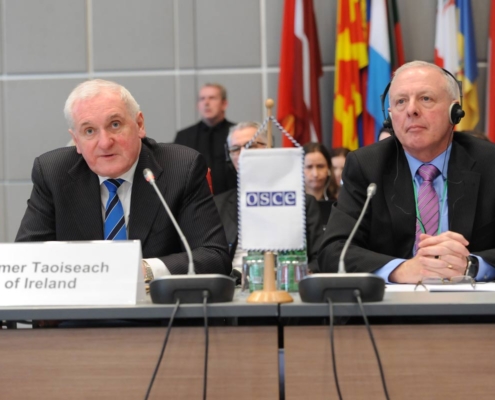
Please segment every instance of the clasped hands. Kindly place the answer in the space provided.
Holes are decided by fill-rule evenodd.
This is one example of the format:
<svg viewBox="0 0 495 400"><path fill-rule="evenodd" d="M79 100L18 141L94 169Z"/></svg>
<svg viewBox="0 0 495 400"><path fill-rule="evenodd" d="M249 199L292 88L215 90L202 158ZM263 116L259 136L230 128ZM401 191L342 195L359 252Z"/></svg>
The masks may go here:
<svg viewBox="0 0 495 400"><path fill-rule="evenodd" d="M399 265L389 276L390 282L403 283L416 283L425 278L450 278L464 275L468 264L468 257L470 253L467 247L469 243L461 234L449 231L447 231L435 236L421 234L417 252L415 256Z"/></svg>

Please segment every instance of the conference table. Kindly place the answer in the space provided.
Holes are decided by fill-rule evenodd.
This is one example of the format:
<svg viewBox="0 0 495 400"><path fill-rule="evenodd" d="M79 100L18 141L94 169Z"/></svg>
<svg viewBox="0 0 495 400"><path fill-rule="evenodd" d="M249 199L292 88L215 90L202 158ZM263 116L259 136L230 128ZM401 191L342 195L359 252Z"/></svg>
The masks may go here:
<svg viewBox="0 0 495 400"><path fill-rule="evenodd" d="M495 393L495 384L490 374L495 367L495 292L442 293L386 291L384 301L364 304L377 343L391 399L492 399ZM208 399L337 399L332 369L328 322L329 305L304 303L294 294L294 303L253 305L246 303L246 294L237 291L233 303L208 304L208 315L212 324L209 329ZM144 397L164 339L166 326L127 327L118 326L32 329L0 329L0 399L139 399ZM177 313L178 326L174 326L151 394L150 399L187 399L202 398L204 349L203 305L182 305ZM384 399L377 362L357 304L342 303L333 305L336 318L335 341L338 374L343 397L347 399ZM158 321L171 317L173 305L157 305L149 303L116 307L0 307L0 321L41 320L92 321Z"/></svg>

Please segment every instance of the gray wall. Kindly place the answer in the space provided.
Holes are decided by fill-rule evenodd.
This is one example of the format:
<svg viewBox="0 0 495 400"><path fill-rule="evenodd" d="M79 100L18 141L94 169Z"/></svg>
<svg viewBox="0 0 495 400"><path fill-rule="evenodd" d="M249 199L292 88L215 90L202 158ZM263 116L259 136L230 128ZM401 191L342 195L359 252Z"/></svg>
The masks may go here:
<svg viewBox="0 0 495 400"><path fill-rule="evenodd" d="M128 87L142 107L145 116L148 135L160 141L172 141L177 129L197 121L196 92L205 81L218 81L227 87L229 95L228 118L235 121L260 120L264 117L263 102L268 96L277 99L278 66L283 6L283 0L0 0L0 164L0 241L13 241L31 189L30 172L34 158L41 153L66 144L69 138L62 111L66 97L74 86L85 79L97 77L114 80ZM436 0L398 0L403 30L407 60L419 59L433 61ZM314 0L325 76L320 81L322 114L325 143L329 145L331 138L336 18L336 0ZM489 0L472 0L480 75L478 85L483 122L484 116Z"/></svg>

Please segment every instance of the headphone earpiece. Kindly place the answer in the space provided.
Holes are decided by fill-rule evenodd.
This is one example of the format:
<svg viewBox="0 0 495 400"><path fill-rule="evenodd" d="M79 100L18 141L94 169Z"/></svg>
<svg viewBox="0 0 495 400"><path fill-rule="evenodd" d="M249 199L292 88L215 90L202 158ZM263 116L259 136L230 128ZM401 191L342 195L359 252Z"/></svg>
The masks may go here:
<svg viewBox="0 0 495 400"><path fill-rule="evenodd" d="M452 103L449 109L449 120L452 125L454 125L458 124L465 115L465 111L464 111L459 103Z"/></svg>
<svg viewBox="0 0 495 400"><path fill-rule="evenodd" d="M392 129L393 129L392 124L392 122L390 116L388 116L383 122L383 128Z"/></svg>

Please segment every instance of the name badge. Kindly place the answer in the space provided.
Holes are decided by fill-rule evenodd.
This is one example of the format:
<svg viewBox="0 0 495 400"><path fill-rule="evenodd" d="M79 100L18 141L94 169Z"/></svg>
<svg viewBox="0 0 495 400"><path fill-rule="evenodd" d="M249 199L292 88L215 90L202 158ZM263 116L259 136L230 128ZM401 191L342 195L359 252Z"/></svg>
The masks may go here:
<svg viewBox="0 0 495 400"><path fill-rule="evenodd" d="M0 244L0 306L97 305L132 305L143 301L146 297L143 274L141 268L141 241L82 241L80 242L49 242Z"/></svg>

